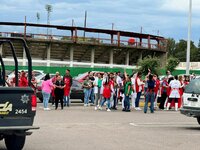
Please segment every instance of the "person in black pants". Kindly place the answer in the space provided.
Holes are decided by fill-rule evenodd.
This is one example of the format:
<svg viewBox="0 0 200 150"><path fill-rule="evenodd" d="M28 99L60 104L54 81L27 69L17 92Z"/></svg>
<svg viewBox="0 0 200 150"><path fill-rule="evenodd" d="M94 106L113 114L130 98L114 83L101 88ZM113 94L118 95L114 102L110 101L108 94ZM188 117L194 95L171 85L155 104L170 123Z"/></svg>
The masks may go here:
<svg viewBox="0 0 200 150"><path fill-rule="evenodd" d="M63 109L63 103L64 89L65 85L63 81L62 80L61 76L59 74L58 76L55 83L55 92L54 90L55 94L55 109L59 108L58 107L59 99L61 104L61 109Z"/></svg>
<svg viewBox="0 0 200 150"><path fill-rule="evenodd" d="M168 83L166 78L164 78L162 83L161 84L161 97L160 102L159 109L163 110L164 109L164 105L167 97L167 93Z"/></svg>

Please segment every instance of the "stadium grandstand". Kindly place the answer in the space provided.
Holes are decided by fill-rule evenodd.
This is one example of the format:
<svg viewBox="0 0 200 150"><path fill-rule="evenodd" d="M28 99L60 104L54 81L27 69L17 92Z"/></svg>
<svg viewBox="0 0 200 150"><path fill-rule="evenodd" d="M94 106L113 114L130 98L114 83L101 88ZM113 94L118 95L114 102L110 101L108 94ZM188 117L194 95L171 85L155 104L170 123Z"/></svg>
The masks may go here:
<svg viewBox="0 0 200 150"><path fill-rule="evenodd" d="M88 28L69 26L48 25L44 24L23 23L9 22L0 22L0 26L12 26L16 27L20 26L24 28L24 30L22 33L16 32L0 32L0 37L21 37L25 38L27 42L30 49L33 60L33 66L50 66L61 67L66 66L71 67L112 68L129 68L129 69L137 67L138 61L143 58L147 56L157 57L162 60L162 65L164 66L166 62L166 39L163 37L154 35L123 31L102 29ZM60 31L65 32L69 31L70 34L63 35L41 34L27 33L27 28L48 28L55 29ZM11 58L11 51L8 45L5 44L0 46L0 53L3 57L6 64L11 65L13 64L13 60ZM25 55L24 51L19 43L15 42L14 45L19 62L21 66L26 66ZM110 38L91 37L87 37L79 36L81 32L100 34L108 35L106 36Z"/></svg>

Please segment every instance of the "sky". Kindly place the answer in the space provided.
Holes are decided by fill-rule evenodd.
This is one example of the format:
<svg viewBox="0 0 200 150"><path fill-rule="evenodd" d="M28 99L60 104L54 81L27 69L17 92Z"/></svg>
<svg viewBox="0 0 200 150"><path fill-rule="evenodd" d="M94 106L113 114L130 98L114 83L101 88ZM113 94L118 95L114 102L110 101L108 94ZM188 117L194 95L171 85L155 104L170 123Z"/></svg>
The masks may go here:
<svg viewBox="0 0 200 150"><path fill-rule="evenodd" d="M39 23L47 23L47 12L45 9L45 5L48 4L52 5L53 11L51 12L50 21L51 24L60 25L66 25L71 26L73 18L76 26L84 26L84 14L87 9L87 27L108 29L112 29L112 23L114 23L114 29L135 32L140 32L142 27L142 32L144 33L158 35L163 36L167 38L173 38L177 41L181 39L187 40L188 24L189 0L1 0L0 12L0 22L24 22L24 16L28 17L26 22L37 23L37 19L36 14L39 13L40 17ZM191 39L197 44L200 38L200 12L199 14L200 6L200 0L193 0L192 28L192 32ZM5 26L0 26L0 32L23 32L23 28L17 28ZM32 28L27 32L45 32L44 28L40 30ZM56 31L52 30L53 34L60 34L60 31Z"/></svg>

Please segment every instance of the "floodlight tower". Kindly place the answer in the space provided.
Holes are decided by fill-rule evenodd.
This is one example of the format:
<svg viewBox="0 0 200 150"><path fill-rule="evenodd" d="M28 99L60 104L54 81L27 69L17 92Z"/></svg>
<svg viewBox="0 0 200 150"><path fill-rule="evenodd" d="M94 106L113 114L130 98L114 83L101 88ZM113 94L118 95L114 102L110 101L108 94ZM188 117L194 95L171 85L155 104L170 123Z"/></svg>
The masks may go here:
<svg viewBox="0 0 200 150"><path fill-rule="evenodd" d="M53 9L52 5L48 4L47 5L46 3L45 8L47 12L47 25L50 25L50 13L51 13ZM48 27L47 30L47 37L49 33Z"/></svg>

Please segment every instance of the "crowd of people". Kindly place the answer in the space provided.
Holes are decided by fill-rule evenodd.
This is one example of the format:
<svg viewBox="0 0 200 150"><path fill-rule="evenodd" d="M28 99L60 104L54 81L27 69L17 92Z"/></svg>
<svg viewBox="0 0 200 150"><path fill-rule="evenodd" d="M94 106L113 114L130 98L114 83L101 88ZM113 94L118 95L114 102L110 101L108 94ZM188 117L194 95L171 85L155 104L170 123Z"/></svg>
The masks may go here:
<svg viewBox="0 0 200 150"><path fill-rule="evenodd" d="M172 76L169 70L166 72L166 76L161 80L159 79L157 74L151 74L151 71L146 75L144 80L141 78L145 76L141 72L133 73L130 77L125 70L123 75L121 72L107 73L101 73L95 72L97 73L88 72L88 75L86 79L83 83L84 93L85 93L84 102L84 106L89 106L89 99L91 99L91 104L95 106L94 110L102 110L105 102L107 102L106 111L116 110L120 101L122 105L122 111L129 112L133 109L138 110L143 110L139 107L140 105L140 101L142 93L144 96L144 113L147 113L148 105L150 101L150 112L154 114L154 111L158 109L163 110L168 110L174 107L176 112L181 107L182 101L182 97L184 90L185 86L189 84L190 80L190 76Z"/></svg>
<svg viewBox="0 0 200 150"><path fill-rule="evenodd" d="M128 75L125 70L123 74L120 71L116 72L89 72L82 84L82 87L84 91L84 107L92 105L95 110L102 110L106 102L106 110L108 111L115 110L119 109L119 101L122 105L122 111L129 112L134 109L138 111L142 110L140 107L140 103L141 95L144 95L144 113L147 113L149 107L152 114L156 109L164 110L168 110L174 107L176 112L181 107L182 103L182 96L186 85L188 85L191 79L196 77L191 78L188 76L172 76L170 71L166 71L166 76L161 79L159 79L157 74L152 74L150 70L146 76L139 72ZM48 106L49 100L51 96L52 99L52 104L55 105L55 109L59 109L58 108L59 101L61 105L61 110L65 106L70 106L70 96L71 88L73 80L69 69L67 69L65 75L62 77L57 71L55 76L51 80L49 74L46 74L44 81L42 81L42 92L43 98L44 110L51 110ZM27 73L25 71L21 71L18 75L19 80L18 81L20 87L28 87ZM14 87L16 83L16 78L9 79L6 75L6 83L5 83L7 87ZM32 73L31 87L32 86L36 93L37 87L37 81L35 77L34 70ZM150 101L150 107L147 105Z"/></svg>

